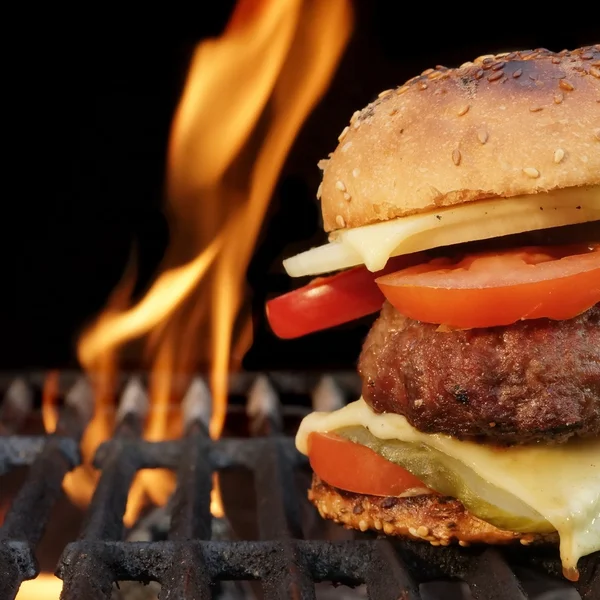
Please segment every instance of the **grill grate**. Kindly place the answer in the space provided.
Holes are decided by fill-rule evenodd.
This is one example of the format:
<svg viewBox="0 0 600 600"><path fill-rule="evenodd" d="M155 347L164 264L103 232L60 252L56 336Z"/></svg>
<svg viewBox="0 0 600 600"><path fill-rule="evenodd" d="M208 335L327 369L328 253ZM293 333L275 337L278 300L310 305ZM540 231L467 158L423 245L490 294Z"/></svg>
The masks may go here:
<svg viewBox="0 0 600 600"><path fill-rule="evenodd" d="M368 597L376 600L421 599L419 584L427 581L459 578L467 583L475 600L513 600L527 597L514 571L526 566L558 577L560 566L557 560L521 548L506 550L431 546L417 542L382 540L357 533L355 541L303 540L302 502L307 502L295 485L294 471L305 467L307 460L296 451L292 438L284 436L276 410L263 412L254 431L259 437L210 441L206 426L206 411L200 398L186 404L186 435L182 440L151 443L141 439L144 410L138 393L131 389L122 396L119 424L112 439L99 447L94 463L102 472L79 539L66 546L56 573L64 582L62 596L64 600L110 599L114 581L159 581L162 600L211 598L216 582L231 580L261 580L265 600L288 598L316 599L315 582L328 581L349 585L366 584ZM28 476L0 528L0 600L14 598L22 581L37 574L34 552L59 494L63 476L78 463L78 442L82 434L86 410L72 406L63 408L55 435L44 437L0 436L0 474L19 465L31 465ZM168 540L155 542L125 542L123 520L129 488L138 470L147 468L168 468L177 472L177 487L172 500L172 516ZM210 493L213 473L237 467L247 468L253 473L259 535L258 541L211 541ZM584 600L598 599L600 573L597 554L581 561L581 581L575 586Z"/></svg>

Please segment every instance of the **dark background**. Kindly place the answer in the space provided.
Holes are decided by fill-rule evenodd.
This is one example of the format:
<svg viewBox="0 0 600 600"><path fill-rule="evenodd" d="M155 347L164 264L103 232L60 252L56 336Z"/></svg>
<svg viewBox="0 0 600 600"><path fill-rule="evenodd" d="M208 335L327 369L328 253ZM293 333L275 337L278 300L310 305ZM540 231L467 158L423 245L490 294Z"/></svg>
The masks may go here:
<svg viewBox="0 0 600 600"><path fill-rule="evenodd" d="M74 341L83 324L101 309L121 275L134 239L139 244L143 290L161 258L169 238L163 199L164 166L170 121L185 77L189 57L198 40L220 34L234 3L230 1L199 2L195 9L164 6L159 14L122 15L90 5L88 14L35 12L4 23L14 40L4 58L3 90L8 107L3 114L5 159L4 217L2 241L3 301L0 348L0 369L75 366ZM383 91L436 64L456 66L481 54L538 47L556 50L597 43L600 9L581 6L577 11L527 19L524 14L498 7L481 14L455 5L444 14L427 3L411 6L411 13L382 1L355 0L357 27L327 94L305 124L289 156L278 185L260 243L248 273L255 311L255 342L245 361L247 368L352 367L370 322L361 322L291 342L278 341L267 329L262 313L265 298L296 285L282 273L281 258L323 240L315 194L320 174L315 164L337 145L337 136L354 110L362 107Z"/></svg>

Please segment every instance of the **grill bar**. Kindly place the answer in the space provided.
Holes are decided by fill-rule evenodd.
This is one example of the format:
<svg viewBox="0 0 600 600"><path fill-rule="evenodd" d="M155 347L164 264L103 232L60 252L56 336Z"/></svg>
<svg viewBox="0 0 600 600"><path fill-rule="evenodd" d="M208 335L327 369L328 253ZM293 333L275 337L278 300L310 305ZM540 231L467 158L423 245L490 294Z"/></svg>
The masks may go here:
<svg viewBox="0 0 600 600"><path fill-rule="evenodd" d="M173 499L173 515L168 539L175 542L186 542L194 539L201 540L211 540L211 528L210 496L212 485L212 468L209 461L211 442L205 425L199 417L188 426L186 439L184 443L184 451L177 474L178 483ZM211 597L211 578L205 564L203 555L198 548L179 544L173 555L170 568L161 578L162 582L160 600L173 600L183 598L199 599Z"/></svg>
<svg viewBox="0 0 600 600"><path fill-rule="evenodd" d="M38 572L38 566L34 554L34 550L44 533L51 511L62 492L62 482L66 473L79 464L78 442L81 437L86 422L83 407L75 408L68 405L62 412L58 422L55 434L42 438L27 438L16 444L10 443L16 439L10 436L7 443L0 445L5 451L1 453L5 458L6 469L25 463L32 463L25 482L15 497L0 529L0 598L13 599L23 580L33 578ZM23 455L19 455L19 450L24 450Z"/></svg>
<svg viewBox="0 0 600 600"><path fill-rule="evenodd" d="M139 453L129 445L121 445L121 441L131 441L139 439L142 431L143 416L135 412L130 405L136 402L140 403L139 390L131 386L124 397L124 416L116 429L114 444L104 458L103 472L91 502L86 523L81 538L83 542L100 540L108 542L121 540L124 534L123 517L125 512L129 488L141 463ZM73 552L66 557L67 564L73 565L65 573L63 590L61 596L61 600L79 600L111 598L114 570L99 555L85 551Z"/></svg>
<svg viewBox="0 0 600 600"><path fill-rule="evenodd" d="M282 423L277 396L269 381L265 378L258 378L251 389L248 410L250 414L253 434L266 437L253 465L258 527L260 540L276 540L281 542L281 549L272 559L273 569L268 577L263 580L263 592L266 600L276 600L280 598L300 598L311 600L315 599L315 587L304 560L292 541L292 537L299 539L303 537L293 465L286 459L286 448L280 444Z"/></svg>
<svg viewBox="0 0 600 600"><path fill-rule="evenodd" d="M400 598L408 600L416 600L420 598L418 587L409 573L405 565L399 560L390 543L385 540L381 540L373 543L370 562L368 572L364 575L370 600L396 600Z"/></svg>
<svg viewBox="0 0 600 600"><path fill-rule="evenodd" d="M526 600L527 596L512 570L501 555L495 549L488 549L474 561L464 578L470 586L474 600Z"/></svg>

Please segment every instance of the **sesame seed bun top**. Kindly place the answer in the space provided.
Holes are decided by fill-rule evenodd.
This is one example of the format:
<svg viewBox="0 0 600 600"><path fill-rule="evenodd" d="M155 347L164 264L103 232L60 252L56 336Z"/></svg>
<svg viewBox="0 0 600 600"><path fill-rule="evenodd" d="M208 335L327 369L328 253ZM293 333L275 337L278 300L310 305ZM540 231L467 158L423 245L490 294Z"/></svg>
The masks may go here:
<svg viewBox="0 0 600 600"><path fill-rule="evenodd" d="M339 144L328 160L321 161L323 180L318 193L321 199L325 231L357 227L370 223L490 197L507 197L573 186L600 184L600 43L589 47L555 53L544 49L480 57L455 69L440 67L428 70L396 89L382 92L377 100L352 116L350 123L339 136Z"/></svg>

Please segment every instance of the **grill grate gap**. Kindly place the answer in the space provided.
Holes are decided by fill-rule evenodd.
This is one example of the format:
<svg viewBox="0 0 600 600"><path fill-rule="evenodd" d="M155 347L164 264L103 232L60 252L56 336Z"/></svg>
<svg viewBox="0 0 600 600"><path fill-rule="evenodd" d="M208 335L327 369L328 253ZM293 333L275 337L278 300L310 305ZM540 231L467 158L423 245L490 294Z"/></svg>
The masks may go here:
<svg viewBox="0 0 600 600"><path fill-rule="evenodd" d="M212 598L218 583L232 580L261 581L264 598L316 598L315 582L335 582L352 586L366 584L368 598L380 600L416 600L426 596L422 585L433 580L462 580L468 583L474 600L496 600L528 598L514 570L524 567L555 576L560 572L558 560L522 549L435 548L418 542L378 539L372 534L356 534L355 539L339 541L303 539L300 503L306 501L295 485L295 471L306 466L306 459L296 452L293 439L283 434L282 407L275 393L287 377L247 379L239 390L248 395L252 437L211 441L207 431L209 397L201 384L184 401L185 436L179 441L150 442L140 439L147 403L143 383L135 378L125 388L119 410L119 424L112 438L98 449L94 463L102 472L79 539L66 546L57 570L64 583L61 599L110 599L114 581L160 582L160 600L180 598ZM0 529L0 598L14 598L22 580L36 576L34 551L59 493L63 476L78 463L78 445L90 410L84 403L65 402L54 436L26 437L0 434L0 474L20 465L32 465L25 482L12 504ZM177 488L170 502L172 516L166 541L125 541L123 520L129 489L138 470L147 468L168 468L177 472ZM253 472L259 541L211 540L210 492L213 472L242 467ZM600 584L598 553L581 561L581 580L575 587L584 600L595 600ZM291 377L295 394L298 390L298 380Z"/></svg>

